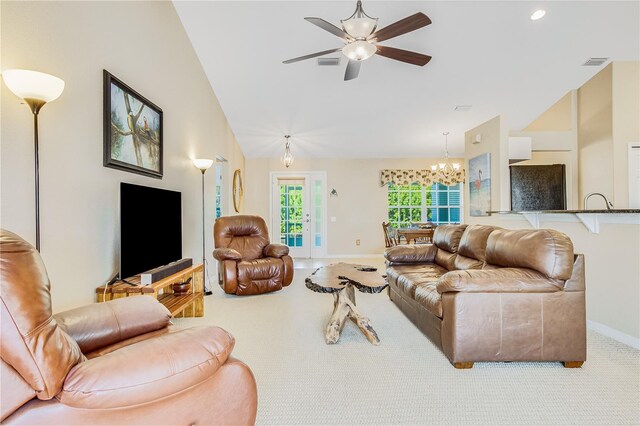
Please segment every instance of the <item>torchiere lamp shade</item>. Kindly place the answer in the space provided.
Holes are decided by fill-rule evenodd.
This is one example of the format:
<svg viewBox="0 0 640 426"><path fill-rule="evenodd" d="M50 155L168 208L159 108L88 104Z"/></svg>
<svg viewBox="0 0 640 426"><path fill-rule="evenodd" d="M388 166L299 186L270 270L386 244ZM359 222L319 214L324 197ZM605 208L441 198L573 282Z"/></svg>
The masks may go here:
<svg viewBox="0 0 640 426"><path fill-rule="evenodd" d="M65 85L64 81L57 77L45 73L29 70L11 69L3 71L2 75L6 85L15 95L23 99L33 99L46 102L50 102L58 98L63 92Z"/></svg>
<svg viewBox="0 0 640 426"><path fill-rule="evenodd" d="M199 169L203 172L207 170L212 166L214 161L210 159L203 159L199 158L201 159L193 159L193 164Z"/></svg>

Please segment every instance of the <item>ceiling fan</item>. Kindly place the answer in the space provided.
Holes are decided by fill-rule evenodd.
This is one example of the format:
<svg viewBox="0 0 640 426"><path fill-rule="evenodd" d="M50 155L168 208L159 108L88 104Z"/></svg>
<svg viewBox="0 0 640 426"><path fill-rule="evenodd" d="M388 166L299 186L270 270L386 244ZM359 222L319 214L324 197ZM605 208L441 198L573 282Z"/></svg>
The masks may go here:
<svg viewBox="0 0 640 426"><path fill-rule="evenodd" d="M283 61L284 65L341 51L349 60L346 70L344 80L351 80L358 77L361 63L375 54L414 65L424 66L431 60L431 56L405 50L379 45L377 43L408 33L431 24L431 20L424 14L420 12L398 21L386 27L376 31L378 18L372 18L365 13L362 6L362 2L358 0L355 12L347 19L341 20L342 29L320 18L314 17L308 17L304 19L342 39L345 45L339 48L319 52Z"/></svg>

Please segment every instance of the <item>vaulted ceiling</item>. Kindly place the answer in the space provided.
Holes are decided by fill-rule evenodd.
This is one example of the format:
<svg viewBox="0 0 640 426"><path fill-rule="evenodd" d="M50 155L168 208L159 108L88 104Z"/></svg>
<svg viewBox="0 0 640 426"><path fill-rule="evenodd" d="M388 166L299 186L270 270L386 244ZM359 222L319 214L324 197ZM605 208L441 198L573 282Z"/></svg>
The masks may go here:
<svg viewBox="0 0 640 426"><path fill-rule="evenodd" d="M380 44L426 53L434 58L423 68L375 56L363 62L359 79L343 82L346 59L340 52L326 57L341 57L340 66L318 66L315 59L288 65L282 64L285 59L342 46L341 40L305 21L303 17L320 17L339 26L339 20L349 17L355 8L355 1L219 1L205 2L175 1L174 5L240 145L247 157L277 157L282 154L285 134L292 134L292 149L296 157L411 157L442 156L444 149L443 131L449 131L450 155L463 155L465 131L499 114L505 116L511 130L522 129L567 92L580 86L602 68L581 66L590 57L606 57L612 60L640 60L639 2L579 1L555 2L495 1L442 2L364 1L364 8L368 15L379 18L378 28L420 11L431 17L432 25ZM546 16L537 22L529 19L535 9L546 9ZM455 105L471 105L469 112L454 112Z"/></svg>

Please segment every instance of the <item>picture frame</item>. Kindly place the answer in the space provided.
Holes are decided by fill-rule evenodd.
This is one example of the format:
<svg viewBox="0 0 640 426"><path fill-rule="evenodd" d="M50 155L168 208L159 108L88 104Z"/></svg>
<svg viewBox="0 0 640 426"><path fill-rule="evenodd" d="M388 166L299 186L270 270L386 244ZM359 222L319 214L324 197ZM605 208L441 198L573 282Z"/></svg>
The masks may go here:
<svg viewBox="0 0 640 426"><path fill-rule="evenodd" d="M233 201L234 209L236 213L240 213L243 197L244 192L243 188L243 184L241 174L241 170L237 168L234 172L232 185Z"/></svg>
<svg viewBox="0 0 640 426"><path fill-rule="evenodd" d="M490 153L484 153L469 160L469 172L468 176L469 192L469 212L472 217L490 216L491 206L491 157Z"/></svg>
<svg viewBox="0 0 640 426"><path fill-rule="evenodd" d="M163 175L163 110L107 71L103 69L103 166L160 179Z"/></svg>

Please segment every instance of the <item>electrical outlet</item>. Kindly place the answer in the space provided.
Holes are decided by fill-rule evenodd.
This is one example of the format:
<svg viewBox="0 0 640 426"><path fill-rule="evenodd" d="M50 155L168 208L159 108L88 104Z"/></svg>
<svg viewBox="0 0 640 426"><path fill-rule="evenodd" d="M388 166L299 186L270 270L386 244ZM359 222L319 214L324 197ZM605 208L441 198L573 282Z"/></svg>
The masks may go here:
<svg viewBox="0 0 640 426"><path fill-rule="evenodd" d="M356 239L356 246L360 246L361 242L361 241L360 239Z"/></svg>

